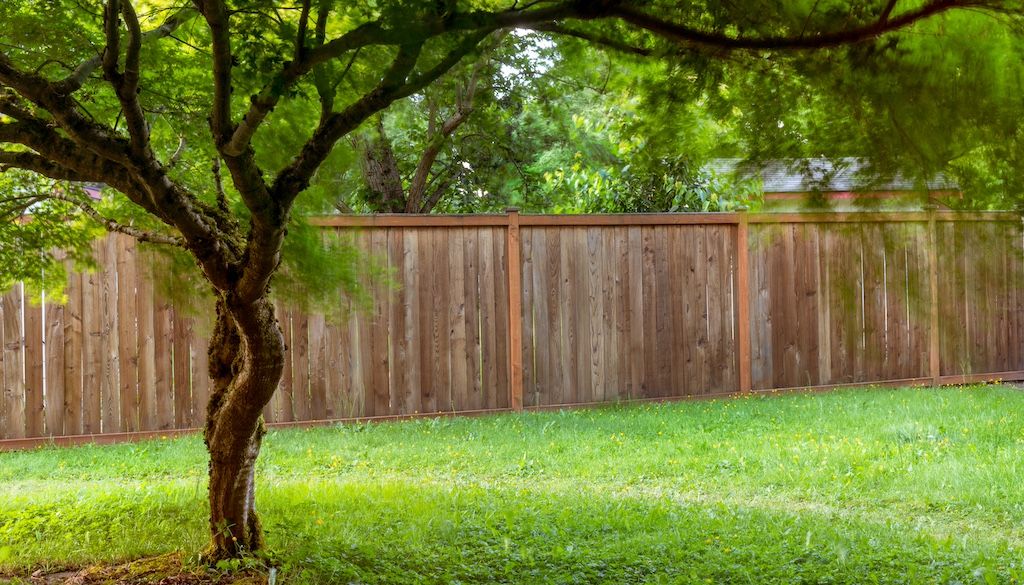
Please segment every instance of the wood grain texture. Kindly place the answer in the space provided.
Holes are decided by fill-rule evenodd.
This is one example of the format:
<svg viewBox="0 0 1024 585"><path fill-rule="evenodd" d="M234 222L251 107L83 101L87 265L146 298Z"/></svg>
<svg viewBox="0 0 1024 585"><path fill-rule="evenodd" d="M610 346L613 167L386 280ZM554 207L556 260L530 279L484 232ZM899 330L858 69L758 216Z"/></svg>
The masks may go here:
<svg viewBox="0 0 1024 585"><path fill-rule="evenodd" d="M25 350L23 301L22 294L24 285L18 284L0 298L0 307L2 307L3 331L3 361L4 365L3 396L6 423L3 432L3 439L16 439L25 437Z"/></svg>
<svg viewBox="0 0 1024 585"><path fill-rule="evenodd" d="M24 322L23 330L24 338L25 357L24 412L24 428L26 437L38 437L44 435L44 369L46 349L43 340L43 306L29 299L26 294L23 308Z"/></svg>

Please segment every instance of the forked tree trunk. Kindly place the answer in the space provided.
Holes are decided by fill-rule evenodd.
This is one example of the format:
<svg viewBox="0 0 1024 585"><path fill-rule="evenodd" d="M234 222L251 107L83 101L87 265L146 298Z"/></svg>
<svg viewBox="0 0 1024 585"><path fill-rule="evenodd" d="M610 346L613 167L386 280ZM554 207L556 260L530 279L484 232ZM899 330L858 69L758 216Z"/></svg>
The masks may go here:
<svg viewBox="0 0 1024 585"><path fill-rule="evenodd" d="M263 547L263 537L255 500L255 466L265 431L261 413L279 384L283 368L284 342L271 304L265 297L251 305L237 306L227 294L217 301L217 317L209 349L210 374L213 384L204 436L209 454L209 495L211 542L203 557L209 562L236 557Z"/></svg>

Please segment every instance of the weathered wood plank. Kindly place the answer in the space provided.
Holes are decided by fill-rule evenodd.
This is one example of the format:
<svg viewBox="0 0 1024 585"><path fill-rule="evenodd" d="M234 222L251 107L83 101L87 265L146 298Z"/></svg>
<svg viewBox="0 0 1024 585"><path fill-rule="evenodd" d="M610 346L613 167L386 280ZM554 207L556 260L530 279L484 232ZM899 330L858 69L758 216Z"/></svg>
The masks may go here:
<svg viewBox="0 0 1024 585"><path fill-rule="evenodd" d="M380 415L390 414L390 364L388 350L391 332L388 321L390 298L390 279L381 278L375 284L373 318L371 326L371 340L370 355L372 359L371 383L371 393L366 396L368 405L372 403L373 413ZM387 248L388 230L378 229L370 231L370 250L375 260L390 277L390 266Z"/></svg>
<svg viewBox="0 0 1024 585"><path fill-rule="evenodd" d="M102 360L99 380L102 398L102 433L122 432L121 407L119 377L119 349L117 319L118 304L116 264L117 260L117 245L118 241L116 237L109 237L98 245L101 252L97 259L101 268L100 277L100 296L101 326L100 343Z"/></svg>
<svg viewBox="0 0 1024 585"><path fill-rule="evenodd" d="M409 333L406 321L409 299L408 284L409 280L405 233L410 230L393 228L387 231L387 251L390 265L395 277L399 281L389 293L388 314L390 342L388 346L389 374L389 411L395 414L407 414L412 412L409 408L409 397L413 390L410 385L408 361L409 347Z"/></svg>
<svg viewBox="0 0 1024 585"><path fill-rule="evenodd" d="M628 385L624 388L624 397L628 399L641 396L645 378L644 358L646 350L644 328L643 249L642 231L640 227L630 226L627 233L628 243L627 249L629 272L629 277L626 282L629 297L627 318L629 337L628 358L630 369Z"/></svg>
<svg viewBox="0 0 1024 585"><path fill-rule="evenodd" d="M72 271L72 266L67 262L68 282L66 288L67 301L64 312L62 325L64 329L63 366L64 401L62 417L65 435L78 435L83 433L83 342L84 338L83 319L83 276Z"/></svg>
<svg viewBox="0 0 1024 585"><path fill-rule="evenodd" d="M394 362L396 387L394 391L400 399L402 412L415 413L423 411L420 388L422 375L419 362L420 332L418 313L418 299L420 280L424 277L418 254L422 230L408 229L401 231L401 255L396 258L396 266L403 278L402 287L393 309L397 316L392 326L396 339L396 358L401 361Z"/></svg>
<svg viewBox="0 0 1024 585"><path fill-rule="evenodd" d="M327 370L331 369L327 357L327 334L325 317L323 313L317 312L309 316L309 361L310 383L310 414L311 420L322 420L327 419Z"/></svg>
<svg viewBox="0 0 1024 585"><path fill-rule="evenodd" d="M43 411L44 397L44 362L45 350L43 344L43 306L29 299L26 293L23 311L24 317L25 379L25 400L24 404L25 428L25 437L44 436L44 415Z"/></svg>
<svg viewBox="0 0 1024 585"><path fill-rule="evenodd" d="M431 363L430 373L435 399L434 409L439 412L450 411L453 399L452 394L450 352L451 328L449 322L449 307L451 300L450 290L451 284L449 272L450 256L448 227L435 230L432 236L431 279L431 329L430 333Z"/></svg>
<svg viewBox="0 0 1024 585"><path fill-rule="evenodd" d="M534 355L535 370L532 390L533 400L528 403L532 406L550 404L550 394L552 386L551 351L553 331L558 330L552 326L552 317L549 311L551 300L549 296L550 290L549 255L547 240L547 230L540 228L532 228L524 231L526 237L531 243L533 258L532 267L533 297L531 302L533 313L533 335L531 339Z"/></svg>
<svg viewBox="0 0 1024 585"><path fill-rule="evenodd" d="M522 296L523 292L522 265L522 248L518 217L518 211L511 210L509 214L509 225L506 237L506 266L508 313L508 368L509 406L514 410L522 410L524 389L523 376L524 363L522 342L523 326Z"/></svg>
<svg viewBox="0 0 1024 585"><path fill-rule="evenodd" d="M138 326L136 322L136 250L134 242L128 235L115 237L117 299L116 303L117 311L116 319L117 329L117 361L120 401L120 426L123 432L133 432L139 430L140 417L139 413L140 399L138 383Z"/></svg>
<svg viewBox="0 0 1024 585"><path fill-rule="evenodd" d="M481 353L482 351L481 367L484 408L492 409L498 407L497 395L500 391L498 384L497 360L506 360L504 355L498 355L497 346L496 275L497 271L494 265L494 241L492 228L477 229L480 309Z"/></svg>
<svg viewBox="0 0 1024 585"><path fill-rule="evenodd" d="M140 266L136 273L136 290L134 311L136 315L137 331L138 381L138 398L139 428L143 430L155 430L159 428L157 411L158 405L156 364L158 359L155 349L156 344L155 333L155 318L157 303L150 274L139 262ZM145 254L141 251L136 254Z"/></svg>
<svg viewBox="0 0 1024 585"><path fill-rule="evenodd" d="M153 301L155 306L153 314L153 351L155 359L153 381L153 388L155 404L155 419L156 429L165 430L174 428L174 403L175 389L173 377L173 314L169 303L154 291Z"/></svg>
<svg viewBox="0 0 1024 585"><path fill-rule="evenodd" d="M191 396L192 424L199 429L205 424L208 403L211 390L211 382L209 374L208 357L208 341L207 336L198 334L198 327L194 320L191 325L193 332L190 342L190 372L192 389Z"/></svg>
<svg viewBox="0 0 1024 585"><path fill-rule="evenodd" d="M184 315L180 309L172 309L172 336L174 403L174 428L192 428L193 424L191 395L192 391L191 360L190 344L192 336L191 331L191 320Z"/></svg>
<svg viewBox="0 0 1024 585"><path fill-rule="evenodd" d="M83 434L93 434L102 432L102 401L100 383L102 368L102 348L101 344L102 326L101 287L99 283L100 275L97 271L82 275L83 343Z"/></svg>
<svg viewBox="0 0 1024 585"><path fill-rule="evenodd" d="M309 391L310 383L309 360L309 317L304 311L296 309L291 312L291 341L292 363L291 376L292 380L291 391L291 396L295 420L300 421L311 420L310 400Z"/></svg>
<svg viewBox="0 0 1024 585"><path fill-rule="evenodd" d="M44 434L50 436L60 436L68 433L64 430L66 394L64 355L65 347L64 332L65 310L64 305L51 301L46 303L44 309L45 326L44 337L45 359L45 400L41 410L45 420Z"/></svg>
<svg viewBox="0 0 1024 585"><path fill-rule="evenodd" d="M534 351L534 340L536 335L534 327L534 307L536 303L535 292L535 280L534 276L537 272L534 260L533 246L534 240L532 231L528 229L520 229L522 271L521 292L522 296L521 311L522 333L521 338L521 353L523 361L523 406L532 406L536 404L536 355Z"/></svg>
<svg viewBox="0 0 1024 585"><path fill-rule="evenodd" d="M4 362L3 399L6 406L6 423L3 433L3 438L14 439L25 437L25 354L23 285L18 284L1 297L3 325L3 358Z"/></svg>
<svg viewBox="0 0 1024 585"><path fill-rule="evenodd" d="M595 401L593 394L592 372L590 364L592 355L591 328L589 321L588 297L587 236L587 228L580 228L573 231L569 254L570 267L573 286L571 306L575 324L575 349L572 360L575 371L575 402L590 402ZM617 268L610 265L605 268L614 274Z"/></svg>
<svg viewBox="0 0 1024 585"><path fill-rule="evenodd" d="M490 228L492 233L492 247L494 272L495 336L495 355L494 359L496 375L495 408L509 408L511 399L510 376L510 354L509 343L510 339L509 292L508 245L506 241L505 230L498 228Z"/></svg>
<svg viewBox="0 0 1024 585"><path fill-rule="evenodd" d="M582 231L586 239L586 274L585 287L586 300L582 303L588 311L587 320L590 342L586 358L583 365L589 369L592 389L591 400L598 401L607 400L614 392L606 380L606 375L610 373L614 367L609 358L613 342L614 322L614 312L610 306L606 307L606 302L611 296L608 283L617 267L609 265L611 259L605 256L605 252L612 244L612 238L606 237L607 231L601 228L589 228Z"/></svg>
<svg viewBox="0 0 1024 585"><path fill-rule="evenodd" d="M656 320L653 330L657 345L669 351L659 351L655 357L655 396L671 396L675 394L671 374L674 361L679 359L682 349L673 343L674 313L672 309L674 296L680 292L673 290L669 272L668 226L655 226L653 237L655 253L654 277L656 284L654 301Z"/></svg>
<svg viewBox="0 0 1024 585"><path fill-rule="evenodd" d="M465 244L466 230L460 227L456 227L448 229L448 238L450 258L448 269L449 310L448 317L450 344L451 379L452 395L452 410L468 410L470 389L472 384L468 377L467 319L466 314L467 307L466 286Z"/></svg>
<svg viewBox="0 0 1024 585"><path fill-rule="evenodd" d="M556 366L561 373L561 386L558 394L560 403L571 404L578 402L577 397L578 388L575 364L576 359L577 327L574 292L576 288L574 271L575 265L571 260L575 255L574 249L575 232L578 228L569 228L561 231L559 240L558 257L560 276L558 283L558 312L561 324L559 339L560 353L561 357Z"/></svg>
<svg viewBox="0 0 1024 585"><path fill-rule="evenodd" d="M657 324L658 320L657 303L659 291L656 270L656 259L657 255L654 227L644 227L641 232L642 252L643 326L644 334L648 348L659 348L659 351L647 351L644 355L644 375L637 398L647 398L659 396L659 386L657 354L666 351L661 339L657 335Z"/></svg>
<svg viewBox="0 0 1024 585"><path fill-rule="evenodd" d="M465 275L464 287L466 307L467 371L467 405L473 410L485 408L486 400L484 393L482 363L482 339L480 327L481 299L478 240L477 230L467 228L464 233L463 248Z"/></svg>
<svg viewBox="0 0 1024 585"><path fill-rule="evenodd" d="M538 324L537 353L544 358L539 360L539 374L540 382L538 405L560 404L562 393L563 366L562 355L562 316L560 308L561 254L560 231L548 228L537 228L534 232L538 258L537 269L543 271L542 284L538 285L537 292L541 295L535 320ZM541 336L540 331L546 332Z"/></svg>

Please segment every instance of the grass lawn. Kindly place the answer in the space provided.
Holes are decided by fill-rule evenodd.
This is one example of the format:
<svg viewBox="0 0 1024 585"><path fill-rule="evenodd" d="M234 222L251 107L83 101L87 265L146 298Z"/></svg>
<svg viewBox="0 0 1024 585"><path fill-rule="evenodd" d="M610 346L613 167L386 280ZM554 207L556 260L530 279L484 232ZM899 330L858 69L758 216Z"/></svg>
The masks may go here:
<svg viewBox="0 0 1024 585"><path fill-rule="evenodd" d="M262 454L258 495L270 545L283 565L279 583L1014 583L1024 581L1024 392L1004 386L936 389L864 390L456 419L445 419L270 432ZM193 556L205 543L205 453L198 437L130 444L0 453L0 574L25 575L35 570L124 560L174 551Z"/></svg>

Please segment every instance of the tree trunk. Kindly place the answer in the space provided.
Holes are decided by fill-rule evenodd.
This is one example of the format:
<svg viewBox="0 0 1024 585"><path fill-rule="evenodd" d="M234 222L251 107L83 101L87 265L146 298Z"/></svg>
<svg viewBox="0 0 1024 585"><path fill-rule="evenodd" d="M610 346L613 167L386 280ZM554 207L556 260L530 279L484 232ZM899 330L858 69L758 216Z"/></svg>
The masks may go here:
<svg viewBox="0 0 1024 585"><path fill-rule="evenodd" d="M209 349L209 371L213 384L204 436L209 454L209 494L211 542L203 557L207 562L236 557L263 548L264 542L255 502L255 465L265 431L261 412L280 382L283 367L284 343L271 303L265 296L252 305L234 305L229 294L217 301L217 317Z"/></svg>

